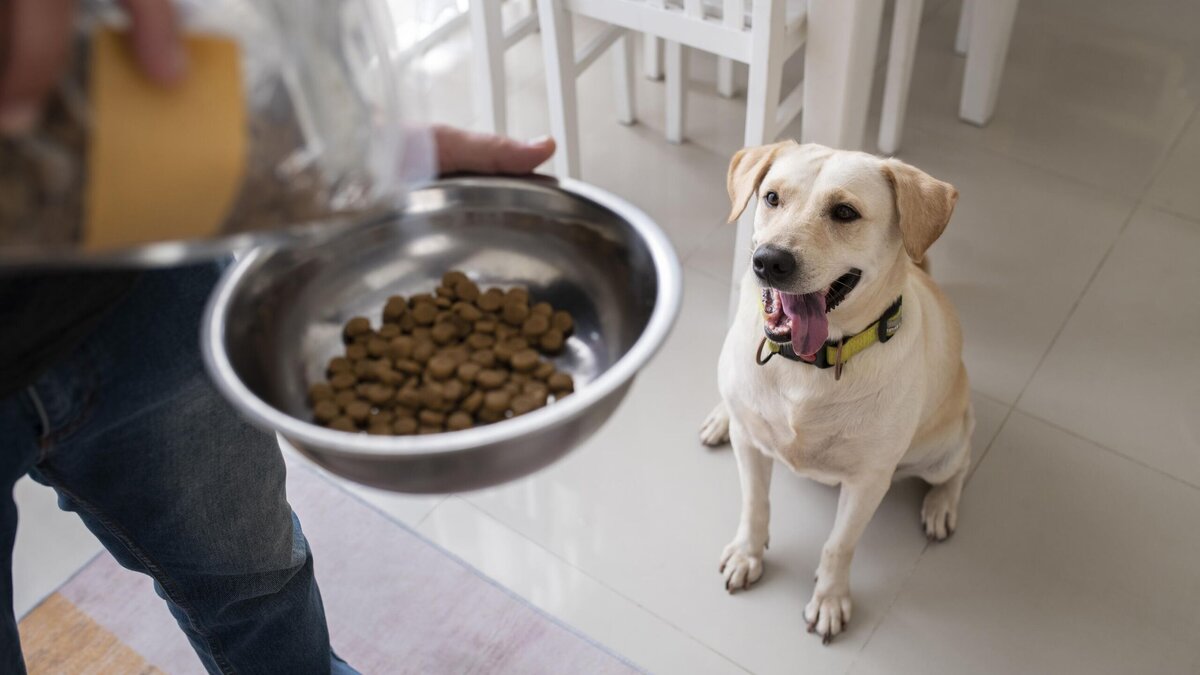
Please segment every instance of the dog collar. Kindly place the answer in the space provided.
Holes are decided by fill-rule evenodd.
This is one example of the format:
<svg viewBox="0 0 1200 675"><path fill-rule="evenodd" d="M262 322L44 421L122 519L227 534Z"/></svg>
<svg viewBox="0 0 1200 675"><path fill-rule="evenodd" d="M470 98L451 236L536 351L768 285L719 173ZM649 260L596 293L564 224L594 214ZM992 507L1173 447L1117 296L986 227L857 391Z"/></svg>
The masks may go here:
<svg viewBox="0 0 1200 675"><path fill-rule="evenodd" d="M840 379L843 366L853 357L875 344L887 342L898 330L902 322L902 295L873 323L862 331L852 336L845 336L840 340L827 342L817 352L811 362L798 354L790 343L778 343L764 336L757 348L755 358L758 365L765 365L774 355L779 355L789 360L814 366L821 369L835 368L835 379ZM764 346L767 353L764 358Z"/></svg>

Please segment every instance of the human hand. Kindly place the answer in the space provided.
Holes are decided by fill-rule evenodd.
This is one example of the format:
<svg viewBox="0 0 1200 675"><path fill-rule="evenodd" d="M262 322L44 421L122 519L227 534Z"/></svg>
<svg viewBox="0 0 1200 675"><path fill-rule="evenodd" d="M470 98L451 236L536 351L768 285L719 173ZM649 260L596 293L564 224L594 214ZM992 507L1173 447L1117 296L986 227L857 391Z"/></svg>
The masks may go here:
<svg viewBox="0 0 1200 675"><path fill-rule="evenodd" d="M435 125L433 129L438 155L438 172L443 175L458 172L467 172L485 174L508 174L517 175L530 173L554 153L556 145L552 138L546 137L528 142L523 142L497 135L475 133L443 125Z"/></svg>
<svg viewBox="0 0 1200 675"><path fill-rule="evenodd" d="M27 131L37 123L45 99L55 87L68 63L76 4L75 0L6 0L0 4L0 54L4 55L0 67L0 133L11 134ZM169 0L120 0L131 19L130 41L136 58L148 79L165 86L175 83L186 74L186 57L174 9Z"/></svg>

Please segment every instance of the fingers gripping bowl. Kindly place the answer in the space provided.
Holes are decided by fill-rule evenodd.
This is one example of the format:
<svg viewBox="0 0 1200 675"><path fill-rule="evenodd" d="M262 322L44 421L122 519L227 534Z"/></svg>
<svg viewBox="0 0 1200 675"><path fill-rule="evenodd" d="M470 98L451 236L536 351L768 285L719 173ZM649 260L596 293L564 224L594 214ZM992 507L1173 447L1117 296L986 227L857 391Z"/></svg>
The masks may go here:
<svg viewBox="0 0 1200 675"><path fill-rule="evenodd" d="M210 300L203 331L203 348L210 373L225 396L256 425L278 432L301 452L329 471L371 486L404 492L425 493L478 489L524 476L563 456L594 432L617 407L635 376L664 341L677 314L682 296L680 265L665 235L643 212L604 191L570 180L467 177L441 180L413 192L405 211L303 248L256 249L239 260L225 275ZM309 384L322 380L326 363L343 349L341 327L354 315L375 317L389 296L429 291L449 268L465 270L479 284L528 287L531 298L568 310L575 319L575 330L555 365L575 378L577 393L529 414L489 426L425 436L389 437L346 433L313 425L307 395Z"/></svg>

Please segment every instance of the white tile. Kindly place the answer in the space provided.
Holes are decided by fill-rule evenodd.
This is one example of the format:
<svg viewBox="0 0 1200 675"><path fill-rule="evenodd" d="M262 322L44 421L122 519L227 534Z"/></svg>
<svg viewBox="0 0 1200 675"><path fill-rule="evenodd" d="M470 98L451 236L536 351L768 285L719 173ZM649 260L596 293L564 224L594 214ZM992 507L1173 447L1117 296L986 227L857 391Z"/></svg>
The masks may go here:
<svg viewBox="0 0 1200 675"><path fill-rule="evenodd" d="M955 213L943 236L929 251L933 276L952 299L964 328L964 355L973 388L1007 404L1014 402L1134 207L1134 202L978 148L962 147L919 131L910 132L911 143L901 158L954 185L960 194Z"/></svg>
<svg viewBox="0 0 1200 675"><path fill-rule="evenodd" d="M1197 112L1184 132L1153 182L1147 194L1147 199L1152 203L1168 210L1200 220L1200 192L1197 188L1200 183L1200 112Z"/></svg>
<svg viewBox="0 0 1200 675"><path fill-rule="evenodd" d="M422 534L530 602L650 672L665 673L742 673L741 668L630 599L591 578L555 555L458 498L452 498L439 506L420 527Z"/></svg>
<svg viewBox="0 0 1200 675"><path fill-rule="evenodd" d="M976 426L972 439L972 463L976 469L999 432L1004 421L1011 410L1011 406L1004 404L977 392L972 392L972 402L976 419Z"/></svg>
<svg viewBox="0 0 1200 675"><path fill-rule="evenodd" d="M1200 612L1200 527L1200 491L1024 415L1015 412L964 492L958 532L947 543L929 547L902 592L850 671L854 673L1193 673L1200 662Z"/></svg>
<svg viewBox="0 0 1200 675"><path fill-rule="evenodd" d="M13 554L14 611L18 618L34 607L46 596L53 592L89 560L102 550L101 545L75 514L58 509L56 493L52 489L34 482L28 478L21 478L14 487L14 497L19 513L18 529Z"/></svg>
<svg viewBox="0 0 1200 675"><path fill-rule="evenodd" d="M989 125L981 129L957 120L965 59L953 53L953 44L959 13L958 3L945 4L923 24L910 92L907 132L919 127L960 143L983 146L1128 196L1138 196L1200 99L1200 51L1194 45L1195 10L1191 11L1190 45L1164 37L1188 31L1175 23L1190 20L1161 11L1162 3L1103 3L1103 7L1125 6L1121 13L1157 14L1156 21L1143 20L1141 27L1095 10L1097 3L1077 0L1070 2L1023 2L1019 7L996 112ZM907 137L904 145L911 146L914 139Z"/></svg>
<svg viewBox="0 0 1200 675"><path fill-rule="evenodd" d="M1200 361L1200 264L1200 224L1144 207L1132 219L1077 308L1048 357L1020 401L1018 407L1190 483L1200 485Z"/></svg>

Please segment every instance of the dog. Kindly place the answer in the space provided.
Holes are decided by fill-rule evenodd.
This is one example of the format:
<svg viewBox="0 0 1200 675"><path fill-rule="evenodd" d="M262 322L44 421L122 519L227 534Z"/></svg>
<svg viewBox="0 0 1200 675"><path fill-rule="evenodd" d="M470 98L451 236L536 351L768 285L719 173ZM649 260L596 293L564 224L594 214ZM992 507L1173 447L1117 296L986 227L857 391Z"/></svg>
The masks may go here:
<svg viewBox="0 0 1200 675"><path fill-rule="evenodd" d="M820 556L813 595L803 612L809 629L828 643L846 628L851 616L849 569L858 540L894 479L914 475L931 484L919 515L927 537L941 542L954 532L961 493L970 464L970 439L975 424L967 375L961 356L962 332L954 308L923 267L924 253L946 228L958 197L956 188L900 161L791 141L740 150L729 164L727 187L732 206L730 223L738 219L756 194L751 266L741 284L736 311L719 359L720 402L701 428L701 440L710 446L731 442L738 466L743 499L737 532L719 559L727 590L744 590L761 577L768 540L769 486L775 460L799 474L840 488L836 519Z"/></svg>

